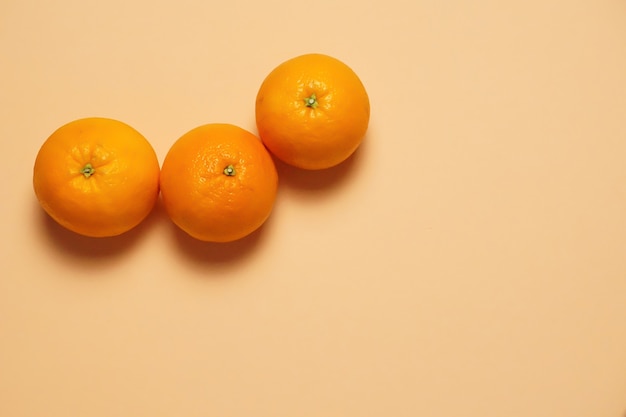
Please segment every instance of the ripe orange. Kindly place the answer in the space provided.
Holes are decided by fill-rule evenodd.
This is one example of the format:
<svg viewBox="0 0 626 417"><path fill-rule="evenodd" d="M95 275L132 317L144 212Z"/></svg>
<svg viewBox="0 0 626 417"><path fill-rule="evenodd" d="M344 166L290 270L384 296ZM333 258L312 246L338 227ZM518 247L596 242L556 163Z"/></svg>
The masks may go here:
<svg viewBox="0 0 626 417"><path fill-rule="evenodd" d="M323 54L306 54L291 59L279 65L264 80L258 92L256 100L256 121L259 135L270 151L283 162L303 169L325 169L336 165L347 159L359 146L367 130L370 116L370 105L368 95L362 82L353 70L341 61Z"/></svg>
<svg viewBox="0 0 626 417"><path fill-rule="evenodd" d="M161 190L165 210L174 223L189 235L199 240L215 242L226 242L240 239L258 229L267 219L272 211L277 191L278 176L273 160L259 138L244 129L228 124L207 124L189 131L176 141L170 149L163 163L161 174Z"/></svg>
<svg viewBox="0 0 626 417"><path fill-rule="evenodd" d="M53 219L66 228L82 235L93 237L105 237L119 235L138 225L153 209L159 193L159 165L157 157L151 145L138 131L120 121L104 118L85 118L73 121L57 129L43 144L39 151L34 164L33 184L35 193L42 207Z"/></svg>

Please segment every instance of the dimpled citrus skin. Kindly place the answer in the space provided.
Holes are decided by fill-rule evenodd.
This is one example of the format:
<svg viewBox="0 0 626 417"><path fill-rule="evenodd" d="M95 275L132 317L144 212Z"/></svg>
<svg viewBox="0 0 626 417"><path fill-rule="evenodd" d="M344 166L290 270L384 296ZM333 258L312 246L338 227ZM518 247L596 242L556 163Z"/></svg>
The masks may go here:
<svg viewBox="0 0 626 417"><path fill-rule="evenodd" d="M53 219L66 228L82 235L93 237L107 237L119 235L137 226L152 210L158 197L159 188L159 165L157 157L151 145L137 130L122 122L112 119L92 117L73 121L59 128L44 142L36 157L33 173L33 185L35 193L42 207Z"/></svg>
<svg viewBox="0 0 626 417"><path fill-rule="evenodd" d="M260 227L271 214L277 193L278 175L271 156L258 137L243 129L229 124L207 124L189 131L176 141L170 149L163 163L161 174L161 189L164 206L168 215L177 226L196 239L213 242L229 242L245 237Z"/></svg>
<svg viewBox="0 0 626 417"><path fill-rule="evenodd" d="M346 160L360 145L367 130L370 116L370 104L368 95L362 82L353 70L341 61L323 54L306 54L291 59L279 65L263 81L256 98L256 122L259 135L270 151L279 159L286 163L300 168L313 170L329 168Z"/></svg>

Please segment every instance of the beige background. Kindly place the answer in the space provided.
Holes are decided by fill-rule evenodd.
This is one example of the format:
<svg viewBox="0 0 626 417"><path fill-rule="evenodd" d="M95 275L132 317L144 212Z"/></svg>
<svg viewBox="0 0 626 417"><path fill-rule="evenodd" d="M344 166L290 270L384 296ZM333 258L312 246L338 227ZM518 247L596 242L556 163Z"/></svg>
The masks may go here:
<svg viewBox="0 0 626 417"><path fill-rule="evenodd" d="M264 1L0 0L0 154L3 177L0 208L0 417L138 416L321 417L505 416L510 417L623 417L626 412L626 5L622 0ZM39 210L31 185L32 167L39 145L60 125L83 116L113 117L131 124L150 140L162 161L171 143L187 130L208 122L228 122L254 131L254 97L263 77L281 61L305 52L323 52L344 60L359 74L371 95L372 117L367 139L354 158L334 170L309 174L279 165L281 184L274 213L261 232L235 244L211 245L190 240L171 225L160 206L140 228L116 240L87 240L60 229Z"/></svg>

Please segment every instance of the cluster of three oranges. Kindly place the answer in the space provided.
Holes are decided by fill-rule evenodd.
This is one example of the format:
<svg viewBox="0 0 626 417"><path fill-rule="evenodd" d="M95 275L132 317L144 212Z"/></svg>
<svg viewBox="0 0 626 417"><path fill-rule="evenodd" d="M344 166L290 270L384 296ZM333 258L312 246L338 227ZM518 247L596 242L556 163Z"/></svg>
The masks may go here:
<svg viewBox="0 0 626 417"><path fill-rule="evenodd" d="M125 233L143 221L153 209L160 191L166 213L176 225L196 239L215 242L227 242L245 237L260 227L270 215L277 194L278 176L272 155L286 163L302 169L319 170L340 164L358 148L368 128L370 109L369 99L361 80L351 68L337 59L321 54L306 54L283 62L266 77L257 93L255 110L258 136L237 126L226 124L206 124L187 132L172 145L161 166L151 145L139 132L123 122L105 118L88 118L76 120L59 128L44 142L35 160L33 182L35 192L42 207L53 219L66 228L80 234L93 237L107 237Z"/></svg>

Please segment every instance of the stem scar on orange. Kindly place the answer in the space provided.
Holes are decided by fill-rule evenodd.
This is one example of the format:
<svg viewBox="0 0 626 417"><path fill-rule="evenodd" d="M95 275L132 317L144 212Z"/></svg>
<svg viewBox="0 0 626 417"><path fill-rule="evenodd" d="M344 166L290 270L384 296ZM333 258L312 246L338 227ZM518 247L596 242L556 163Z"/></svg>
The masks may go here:
<svg viewBox="0 0 626 417"><path fill-rule="evenodd" d="M291 59L279 65L264 79L256 98L256 122L259 135L270 151L279 159L286 163L300 168L312 170L330 168L346 160L359 147L368 128L370 113L370 104L368 95L362 82L353 70L344 63L332 57L321 54L306 54Z"/></svg>
<svg viewBox="0 0 626 417"><path fill-rule="evenodd" d="M259 138L244 129L228 124L207 124L196 128L186 133L173 144L165 158L161 172L161 192L165 209L174 224L191 236L201 241L220 242L232 241L245 237L260 227L271 214L277 193L278 175L271 156Z"/></svg>
<svg viewBox="0 0 626 417"><path fill-rule="evenodd" d="M159 194L159 164L155 151L146 139L132 127L117 120L93 117L76 120L61 126L44 142L36 157L33 174L34 191L43 209L59 224L76 233L91 237L108 237L118 235L128 231L144 220L154 207Z"/></svg>

